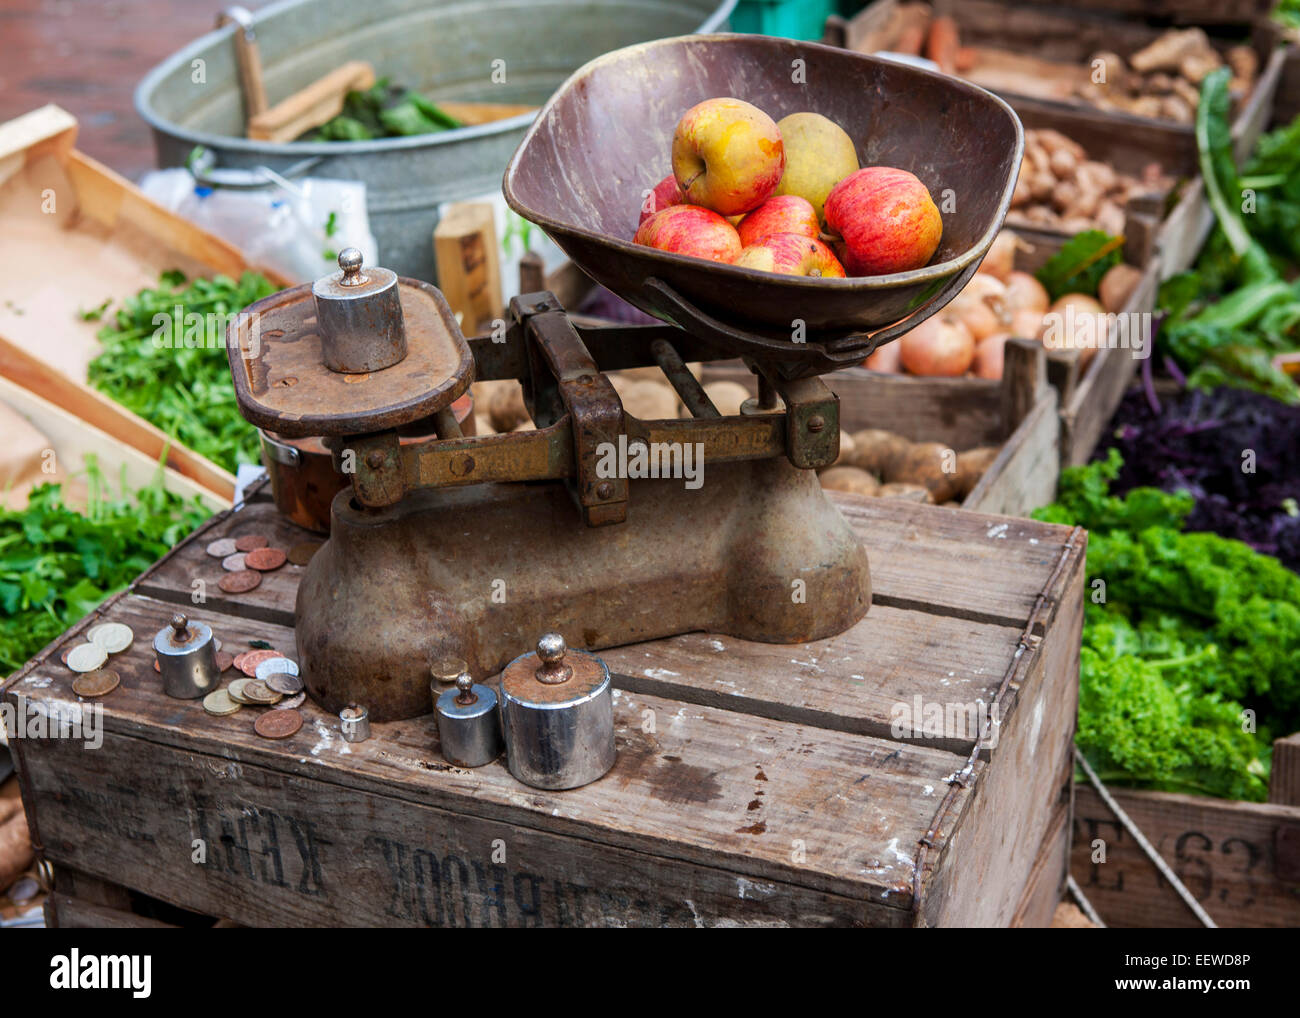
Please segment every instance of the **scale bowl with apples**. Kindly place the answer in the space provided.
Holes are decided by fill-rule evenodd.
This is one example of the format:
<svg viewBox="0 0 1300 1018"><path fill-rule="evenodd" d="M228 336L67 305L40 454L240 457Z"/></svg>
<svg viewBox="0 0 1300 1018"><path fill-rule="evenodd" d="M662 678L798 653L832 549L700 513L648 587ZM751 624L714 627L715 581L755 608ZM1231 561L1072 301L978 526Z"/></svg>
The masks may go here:
<svg viewBox="0 0 1300 1018"><path fill-rule="evenodd" d="M964 81L853 52L769 37L720 35L667 39L611 52L577 71L543 108L506 170L504 196L514 211L542 227L585 273L664 324L631 326L581 325L546 291L513 299L503 331L465 338L437 288L341 257L340 272L256 302L233 327L227 348L241 413L256 426L289 437L322 437L350 484L331 503L331 538L308 565L296 596L296 646L308 693L327 710L361 702L377 722L429 713L429 674L450 658L465 661L476 681L494 675L548 631L560 631L570 646L592 650L701 630L769 643L797 643L841 633L864 616L872 598L866 552L819 485L815 472L839 454L839 400L819 376L853 364L943 307L974 273L1001 226L1020 166L1023 142L1019 119L1000 99ZM843 280L779 276L633 245L642 195L664 176L675 123L691 105L721 95L746 99L774 118L810 109L840 124L858 144L860 163L894 166L914 172L943 204L943 239L929 266L903 273ZM473 381L517 378L535 429L507 434L465 437L450 407ZM607 372L658 366L692 416L643 421L625 412ZM733 416L722 416L685 365L740 357L758 377L758 395ZM630 449L664 458L669 476L632 479L609 467ZM670 468L688 451L703 464L702 484L687 486ZM428 442L400 441L418 421L432 424Z"/></svg>

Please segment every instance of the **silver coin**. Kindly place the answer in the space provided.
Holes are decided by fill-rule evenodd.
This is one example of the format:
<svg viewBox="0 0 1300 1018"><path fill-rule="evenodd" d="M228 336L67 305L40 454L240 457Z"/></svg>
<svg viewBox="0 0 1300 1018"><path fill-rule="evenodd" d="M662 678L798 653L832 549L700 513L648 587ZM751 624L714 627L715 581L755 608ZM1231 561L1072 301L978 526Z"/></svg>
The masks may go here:
<svg viewBox="0 0 1300 1018"><path fill-rule="evenodd" d="M286 657L278 656L265 658L255 666L255 677L264 681L272 674L285 673L295 676L299 675L299 668L296 662Z"/></svg>
<svg viewBox="0 0 1300 1018"><path fill-rule="evenodd" d="M223 559L237 552L235 540L230 538L225 538L212 541L206 546L205 550L208 555L215 558Z"/></svg>
<svg viewBox="0 0 1300 1018"><path fill-rule="evenodd" d="M96 644L86 643L75 647L69 652L67 662L68 667L75 672L84 673L100 669L107 659L107 653L104 648Z"/></svg>
<svg viewBox="0 0 1300 1018"><path fill-rule="evenodd" d="M284 695L293 695L303 690L303 682L301 676L284 672L277 672L269 675L264 680L268 688Z"/></svg>
<svg viewBox="0 0 1300 1018"><path fill-rule="evenodd" d="M236 552L222 559L221 564L224 571L231 572L239 572L245 570L245 554L240 552Z"/></svg>
<svg viewBox="0 0 1300 1018"><path fill-rule="evenodd" d="M306 695L304 690L295 695L286 697L279 702L273 705L272 709L280 710L297 708L304 702Z"/></svg>
<svg viewBox="0 0 1300 1018"><path fill-rule="evenodd" d="M130 647L134 639L134 632L130 627L122 623L110 622L95 626L92 633L88 635L92 643L100 647L108 654L120 653Z"/></svg>

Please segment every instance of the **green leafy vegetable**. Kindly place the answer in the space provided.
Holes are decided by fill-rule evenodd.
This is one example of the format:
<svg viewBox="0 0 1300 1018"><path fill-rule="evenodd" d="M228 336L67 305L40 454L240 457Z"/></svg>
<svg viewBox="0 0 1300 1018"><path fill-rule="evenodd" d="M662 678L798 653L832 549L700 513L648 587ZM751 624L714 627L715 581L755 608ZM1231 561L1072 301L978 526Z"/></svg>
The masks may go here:
<svg viewBox="0 0 1300 1018"><path fill-rule="evenodd" d="M274 287L260 274L246 272L238 282L223 276L186 282L184 275L173 271L162 274L159 288L145 289L127 299L98 334L104 350L89 365L88 378L92 385L194 451L233 472L240 462L257 463L259 454L256 430L239 415L225 351L225 329L229 320L249 304L274 292Z"/></svg>
<svg viewBox="0 0 1300 1018"><path fill-rule="evenodd" d="M418 92L389 84L388 78L381 78L370 88L363 91L350 91L345 98L342 112L324 124L305 135L303 140L345 141L368 140L376 138L420 135L461 127L461 123Z"/></svg>
<svg viewBox="0 0 1300 1018"><path fill-rule="evenodd" d="M1090 230L1075 235L1036 272L1036 277L1047 290L1052 301L1068 293L1083 293L1096 296L1101 278L1107 270L1120 262L1124 237L1112 236L1100 230Z"/></svg>
<svg viewBox="0 0 1300 1018"><path fill-rule="evenodd" d="M1210 533L1186 533L1181 528L1195 501L1189 493L1135 487L1122 498L1108 494L1123 462L1113 448L1105 460L1063 471L1058 502L1033 513L1037 519L1088 527L1088 580L1104 582L1104 601L1087 605L1081 664L1078 745L1108 780L1146 787L1260 801L1265 797L1271 733L1285 734L1300 728L1300 576L1245 544Z"/></svg>
<svg viewBox="0 0 1300 1018"><path fill-rule="evenodd" d="M153 484L131 494L110 492L93 458L87 457L86 470L89 498L84 512L66 505L62 484L44 485L32 490L25 510L0 509L0 675L7 675L107 598L122 589L210 515L198 500L185 501L162 488L160 472Z"/></svg>

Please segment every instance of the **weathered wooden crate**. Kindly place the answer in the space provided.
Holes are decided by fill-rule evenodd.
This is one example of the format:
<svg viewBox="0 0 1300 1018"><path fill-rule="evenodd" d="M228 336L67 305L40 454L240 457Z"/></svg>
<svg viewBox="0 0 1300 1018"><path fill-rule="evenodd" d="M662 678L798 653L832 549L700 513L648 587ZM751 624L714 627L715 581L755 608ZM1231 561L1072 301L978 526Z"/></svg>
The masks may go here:
<svg viewBox="0 0 1300 1018"><path fill-rule="evenodd" d="M1216 923L1224 927L1300 927L1300 804L1250 803L1179 794L1111 788L1114 797ZM1107 925L1129 927L1196 927L1201 924L1091 787L1085 784L1076 789L1071 873ZM1279 777L1275 757L1274 784Z"/></svg>
<svg viewBox="0 0 1300 1018"><path fill-rule="evenodd" d="M235 492L232 474L172 439L156 427L87 384L84 370L98 348L98 322L79 321L77 311L96 307L107 298L123 299L142 286L157 284L159 271L176 268L190 276L222 273L236 277L250 267L236 248L147 199L133 184L75 149L77 120L57 106L47 106L0 126L0 214L7 226L0 230L0 256L10 268L0 286L0 374L156 461L165 456L168 465L228 502Z"/></svg>
<svg viewBox="0 0 1300 1018"><path fill-rule="evenodd" d="M1126 57L1149 44L1165 30L1148 22L1149 12L1126 18L1110 11L1090 11L1068 6L1011 4L997 0L965 0L944 10L957 22L963 45L1001 50L1052 62L1079 64L1101 49ZM1265 18L1248 19L1249 41L1260 61L1255 87L1235 115L1232 131L1238 160L1248 154L1269 122L1285 59L1280 28ZM842 34L849 49L881 49L880 34L898 0L875 0L834 34ZM1164 123L1190 136L1193 127L1121 113L1108 113L1117 133L1132 137ZM1231 43L1207 23L1208 36L1216 48L1226 49ZM1085 108L1081 100L1053 97L1049 101L1062 108ZM997 89L1006 99L1045 98L1009 89Z"/></svg>
<svg viewBox="0 0 1300 1018"><path fill-rule="evenodd" d="M1067 867L1085 534L1079 530L847 495L835 500L869 548L876 594L868 617L840 637L797 646L759 645L701 633L603 652L615 676L618 762L606 777L582 789L554 794L518 785L500 762L468 772L440 759L432 716L375 726L370 741L344 743L337 719L306 703L304 729L281 743L257 738L249 710L224 719L162 694L148 638L179 606L211 625L229 650L256 639L293 652L292 614L298 567L285 566L239 601L214 592L220 566L202 550L215 537L261 532L281 546L304 538L259 496L244 509L218 517L5 683L2 696L17 709L54 715L76 703L57 651L101 618L127 621L138 635L132 648L112 660L123 682L103 703L103 746L94 751L71 739L13 739L34 841L56 871L133 888L185 909L246 924L523 925L1047 925ZM997 744L980 752L956 710L924 739L895 713L901 706L974 704L997 704ZM62 913L73 921L114 921L75 901ZM190 602L197 579L207 580L206 604Z"/></svg>

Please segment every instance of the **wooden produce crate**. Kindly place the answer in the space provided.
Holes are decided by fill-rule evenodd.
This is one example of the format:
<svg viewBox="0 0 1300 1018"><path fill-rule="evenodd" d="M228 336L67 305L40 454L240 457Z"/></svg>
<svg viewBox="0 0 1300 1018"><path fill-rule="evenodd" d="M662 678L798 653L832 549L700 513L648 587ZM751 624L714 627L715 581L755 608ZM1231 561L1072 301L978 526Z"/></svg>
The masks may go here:
<svg viewBox="0 0 1300 1018"><path fill-rule="evenodd" d="M970 79L1005 97L1045 99L1064 108L1089 108L1080 100L1052 90L1055 79L1048 64L1082 65L1095 51L1113 51L1125 59L1160 36L1165 29L1148 24L1146 12L1129 19L1109 13L1059 6L1013 4L992 0L967 0L944 9L955 19L963 46L1018 54L1024 61L1014 74L1000 75L996 81L974 69ZM1248 154L1269 122L1285 59L1280 28L1266 19L1251 20L1249 42L1256 52L1260 66L1254 89L1237 111L1233 124L1233 136L1238 160ZM875 0L842 27L846 47L868 52L886 48L893 41L882 37L899 0ZM1132 139L1155 125L1169 125L1191 136L1193 127L1116 112L1110 113L1116 134ZM1222 51L1232 44L1207 25L1211 42Z"/></svg>
<svg viewBox="0 0 1300 1018"><path fill-rule="evenodd" d="M1222 927L1300 927L1300 803L1249 803L1189 795L1111 788L1113 796L1215 922ZM1081 784L1076 789L1071 873L1107 925L1127 927L1197 927L1201 924L1089 784ZM1275 749L1273 784L1279 784L1278 763Z"/></svg>
<svg viewBox="0 0 1300 1018"><path fill-rule="evenodd" d="M798 646L759 645L708 634L694 634L602 652L615 676L618 759L609 775L579 790L546 793L515 783L501 761L470 771L443 762L432 717L376 725L366 743L344 743L337 718L306 702L302 731L278 743L256 737L250 711L215 719L193 702L166 699L153 668L149 637L180 606L211 625L229 650L256 638L290 653L297 567L285 565L246 597L191 604L192 580L220 575L202 547L213 538L260 532L282 547L307 536L274 512L259 490L243 510L218 516L117 597L10 678L1 692L6 702L52 715L76 701L56 651L101 618L127 621L138 635L133 647L112 659L122 685L104 700L100 750L67 738L13 739L35 844L57 873L55 903L95 879L143 892L181 908L243 924L308 925L1047 925L1059 897L1067 866L1085 537L1082 530L849 496L835 500L869 549L875 600L867 617L841 636ZM981 752L956 710L921 738L895 711L919 704L996 704L997 743ZM63 910L70 922L114 922L85 906Z"/></svg>
<svg viewBox="0 0 1300 1018"><path fill-rule="evenodd" d="M86 383L86 367L98 351L98 323L80 320L77 311L97 307L108 297L121 301L145 286L156 286L161 271L176 268L190 276L222 273L236 278L250 267L236 248L153 203L128 181L75 149L76 119L56 106L47 106L0 126L0 255L7 267L0 288L0 371L2 375L158 462L165 454L167 465L228 502L234 494L234 477L228 471L174 441L157 428Z"/></svg>

